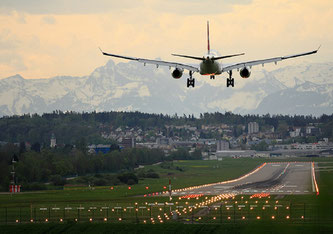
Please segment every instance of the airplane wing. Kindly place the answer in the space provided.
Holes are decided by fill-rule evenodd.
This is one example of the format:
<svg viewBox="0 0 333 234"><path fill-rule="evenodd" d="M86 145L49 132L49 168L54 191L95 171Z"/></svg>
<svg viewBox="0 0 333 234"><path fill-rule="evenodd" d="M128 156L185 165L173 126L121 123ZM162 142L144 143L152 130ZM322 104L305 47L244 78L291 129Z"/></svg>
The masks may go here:
<svg viewBox="0 0 333 234"><path fill-rule="evenodd" d="M194 72L199 72L199 69L196 67L189 65L179 63L162 61L158 60L153 60L141 58L132 57L117 55L104 52L100 49L103 55L108 56L110 56L120 58L130 60L137 61L144 64L153 64L157 66L158 67L159 65L164 66L168 66L169 68L173 67L176 68L185 69Z"/></svg>
<svg viewBox="0 0 333 234"><path fill-rule="evenodd" d="M283 60L297 57L314 54L317 53L320 47L316 50L312 51L298 54L280 57L271 58L267 59L250 61L246 62L239 63L227 66L222 69L222 72L227 72L231 70L238 69L246 67L250 67L261 64L263 65L267 63L276 63Z"/></svg>

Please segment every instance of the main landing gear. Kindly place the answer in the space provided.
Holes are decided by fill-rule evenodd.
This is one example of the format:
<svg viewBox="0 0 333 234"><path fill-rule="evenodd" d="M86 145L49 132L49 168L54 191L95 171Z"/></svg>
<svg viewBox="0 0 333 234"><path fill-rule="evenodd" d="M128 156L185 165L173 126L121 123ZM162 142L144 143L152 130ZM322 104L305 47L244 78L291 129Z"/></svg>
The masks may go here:
<svg viewBox="0 0 333 234"><path fill-rule="evenodd" d="M215 79L215 75L210 75L210 79Z"/></svg>
<svg viewBox="0 0 333 234"><path fill-rule="evenodd" d="M191 76L187 79L187 87L189 88L191 85L194 89L195 85L195 79L193 78L192 77L193 72L191 71L189 71L189 75Z"/></svg>
<svg viewBox="0 0 333 234"><path fill-rule="evenodd" d="M229 74L229 78L227 78L227 82L226 85L227 87L231 86L234 87L234 78L232 78L232 70L231 70L227 73Z"/></svg>

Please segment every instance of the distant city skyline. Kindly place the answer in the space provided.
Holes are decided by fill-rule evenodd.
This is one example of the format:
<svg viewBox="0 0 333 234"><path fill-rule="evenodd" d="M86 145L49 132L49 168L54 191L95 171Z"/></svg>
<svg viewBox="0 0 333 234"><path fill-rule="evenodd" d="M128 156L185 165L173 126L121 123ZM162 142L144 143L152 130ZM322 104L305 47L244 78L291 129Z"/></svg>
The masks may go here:
<svg viewBox="0 0 333 234"><path fill-rule="evenodd" d="M246 52L245 56L223 61L226 63L291 54L315 49L321 44L322 48L316 56L310 56L280 63L279 67L306 61L312 63L332 61L333 47L333 31L331 25L333 13L333 2L329 0L308 0L300 1L278 0L267 1L263 0L252 0L224 1L212 0L208 1L188 0L172 1L152 0L133 1L125 0L120 2L103 0L95 1L89 0L83 1L74 0L70 1L60 0L49 1L33 0L29 1L17 0L1 0L0 5L0 73L0 79L20 73L24 78L44 78L62 75L82 76L88 75L97 67L104 65L108 59L100 54L98 46L108 51L125 55L149 58L161 57L165 60L184 62L191 62L184 59L171 57L170 53L182 53L200 56L206 52L205 24L208 19L211 24L211 47L222 54ZM273 65L268 65L265 69L277 68ZM119 63L123 60L114 60Z"/></svg>

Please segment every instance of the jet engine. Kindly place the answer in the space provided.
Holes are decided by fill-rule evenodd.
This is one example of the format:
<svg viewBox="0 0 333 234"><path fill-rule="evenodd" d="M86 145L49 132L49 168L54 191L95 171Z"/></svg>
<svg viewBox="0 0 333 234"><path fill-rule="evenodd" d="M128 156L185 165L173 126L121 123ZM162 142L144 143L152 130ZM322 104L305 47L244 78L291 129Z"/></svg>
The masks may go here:
<svg viewBox="0 0 333 234"><path fill-rule="evenodd" d="M172 76L174 79L178 79L181 78L182 74L183 74L183 70L178 68L177 68L172 72Z"/></svg>
<svg viewBox="0 0 333 234"><path fill-rule="evenodd" d="M243 78L249 78L251 73L249 69L245 67L241 69L240 72L240 76Z"/></svg>

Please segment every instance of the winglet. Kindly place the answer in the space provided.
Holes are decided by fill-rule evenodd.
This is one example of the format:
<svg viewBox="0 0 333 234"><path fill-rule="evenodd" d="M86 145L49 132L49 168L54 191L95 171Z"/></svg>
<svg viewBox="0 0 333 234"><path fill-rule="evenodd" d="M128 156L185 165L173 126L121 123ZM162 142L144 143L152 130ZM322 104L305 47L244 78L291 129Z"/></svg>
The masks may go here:
<svg viewBox="0 0 333 234"><path fill-rule="evenodd" d="M321 45L320 45L317 50L318 52L321 47Z"/></svg>
<svg viewBox="0 0 333 234"><path fill-rule="evenodd" d="M102 54L104 55L104 53L100 47L98 47Z"/></svg>

